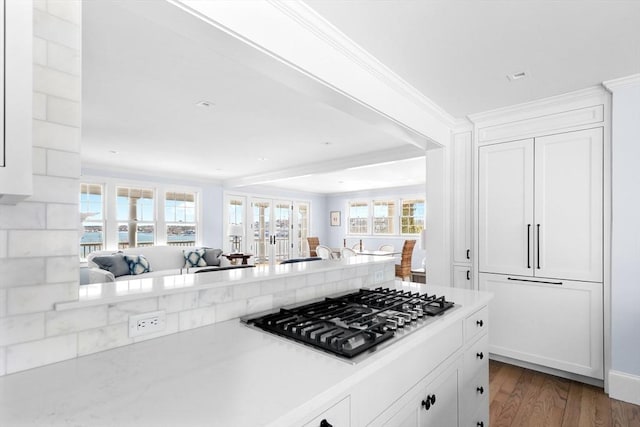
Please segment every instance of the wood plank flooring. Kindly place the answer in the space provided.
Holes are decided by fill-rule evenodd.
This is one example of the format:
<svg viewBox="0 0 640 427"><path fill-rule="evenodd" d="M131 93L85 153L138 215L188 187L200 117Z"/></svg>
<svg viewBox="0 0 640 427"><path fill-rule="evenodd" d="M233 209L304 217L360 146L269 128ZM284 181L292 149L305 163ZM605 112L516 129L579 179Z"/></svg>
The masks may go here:
<svg viewBox="0 0 640 427"><path fill-rule="evenodd" d="M489 368L490 392L490 423L491 427L612 427L640 427L640 406L634 405L609 398L602 389L573 381L495 361L490 361Z"/></svg>

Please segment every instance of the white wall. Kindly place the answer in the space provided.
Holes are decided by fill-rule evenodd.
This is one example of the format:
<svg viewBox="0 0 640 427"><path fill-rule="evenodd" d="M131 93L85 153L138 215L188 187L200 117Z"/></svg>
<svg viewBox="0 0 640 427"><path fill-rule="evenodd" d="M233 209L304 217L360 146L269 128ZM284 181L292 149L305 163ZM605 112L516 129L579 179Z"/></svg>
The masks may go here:
<svg viewBox="0 0 640 427"><path fill-rule="evenodd" d="M640 76L634 84L618 87L613 90L612 146L612 370L640 376Z"/></svg>
<svg viewBox="0 0 640 427"><path fill-rule="evenodd" d="M325 213L327 224L327 239L323 241L321 238L321 243L331 247L342 247L345 237L347 241L347 247L351 247L355 244L359 244L359 240L362 240L365 249L373 250L378 249L381 244L390 244L394 246L396 250L401 250L406 237L402 236L375 236L371 235L361 236L347 236L347 212L346 210L348 201L360 199L369 200L378 199L399 199L403 197L413 197L415 196L424 197L425 191L424 186L409 186L403 187L334 194L327 197L327 205ZM412 268L422 268L422 260L425 258L425 251L419 245L418 241L413 252L412 263ZM330 211L341 211L341 226L330 226L328 220ZM419 241L419 237L412 237Z"/></svg>

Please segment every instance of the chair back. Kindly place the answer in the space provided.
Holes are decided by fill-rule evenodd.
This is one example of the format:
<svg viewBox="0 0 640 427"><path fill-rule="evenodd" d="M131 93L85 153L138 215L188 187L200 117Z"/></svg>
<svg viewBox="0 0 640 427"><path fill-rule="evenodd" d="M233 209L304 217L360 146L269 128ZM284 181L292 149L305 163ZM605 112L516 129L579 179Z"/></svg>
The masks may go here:
<svg viewBox="0 0 640 427"><path fill-rule="evenodd" d="M361 244L357 243L352 246L352 249L357 252L358 251L360 251L360 245ZM362 250L366 249L364 247L364 243L362 246Z"/></svg>
<svg viewBox="0 0 640 427"><path fill-rule="evenodd" d="M384 244L379 247L379 251L393 252L394 250L394 246L389 244Z"/></svg>
<svg viewBox="0 0 640 427"><path fill-rule="evenodd" d="M412 254L417 240L405 240L403 246L401 257L401 261L400 266L396 265L396 276L402 277L406 277L410 276L411 272L411 268Z"/></svg>
<svg viewBox="0 0 640 427"><path fill-rule="evenodd" d="M316 250L316 248L319 244L319 238L317 237L307 237L307 240L309 248L309 257L314 257L318 256Z"/></svg>
<svg viewBox="0 0 640 427"><path fill-rule="evenodd" d="M341 257L344 258L350 257L352 256L356 256L356 251L350 248L343 247L340 251L341 253Z"/></svg>
<svg viewBox="0 0 640 427"><path fill-rule="evenodd" d="M316 248L316 254L324 260L325 259L331 259L331 254L332 252L330 248L326 246L322 245L317 245Z"/></svg>

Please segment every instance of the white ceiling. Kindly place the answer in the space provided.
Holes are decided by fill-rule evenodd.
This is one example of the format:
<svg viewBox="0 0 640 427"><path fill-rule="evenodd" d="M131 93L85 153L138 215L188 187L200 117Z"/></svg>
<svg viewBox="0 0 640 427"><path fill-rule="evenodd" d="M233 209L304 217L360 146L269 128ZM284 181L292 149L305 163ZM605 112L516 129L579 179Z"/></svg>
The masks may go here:
<svg viewBox="0 0 640 427"><path fill-rule="evenodd" d="M424 158L416 159L423 150L372 122L319 102L224 52L219 52L122 7L119 0L92 0L83 3L83 164L94 169L127 169L145 174L188 176L222 181L227 185L265 183L272 187L328 193L408 185L424 182ZM347 1L309 0L305 2L447 112L457 117L593 86L603 81L640 72L640 1L553 1L407 0ZM510 83L505 74L526 70L527 78ZM213 108L196 107L197 101L213 101ZM347 169L384 162L378 167ZM166 2L146 2L149 8Z"/></svg>
<svg viewBox="0 0 640 427"><path fill-rule="evenodd" d="M450 114L459 118L471 114L591 87L607 80L640 73L640 1L634 0L491 0L351 0L347 1L305 0L306 3L339 29ZM524 70L529 76L521 80L509 81L506 76Z"/></svg>

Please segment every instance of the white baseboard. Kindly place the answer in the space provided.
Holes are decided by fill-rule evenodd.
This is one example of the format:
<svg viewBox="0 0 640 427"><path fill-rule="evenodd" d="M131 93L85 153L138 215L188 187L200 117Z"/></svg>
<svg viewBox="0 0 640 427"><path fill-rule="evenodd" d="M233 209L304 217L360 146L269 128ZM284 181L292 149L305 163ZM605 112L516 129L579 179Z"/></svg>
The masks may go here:
<svg viewBox="0 0 640 427"><path fill-rule="evenodd" d="M637 405L640 405L640 376L637 376L617 371L611 370L609 372L609 397Z"/></svg>

